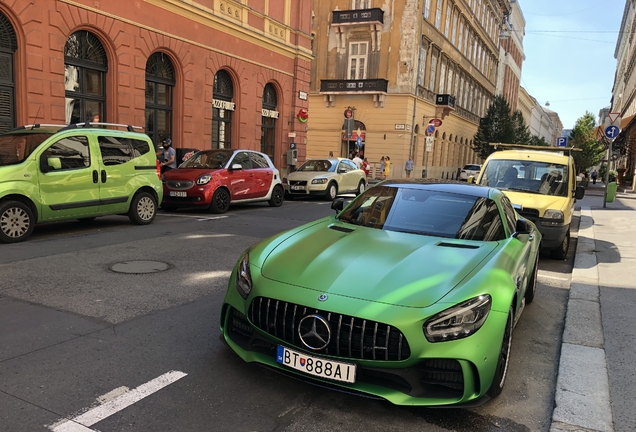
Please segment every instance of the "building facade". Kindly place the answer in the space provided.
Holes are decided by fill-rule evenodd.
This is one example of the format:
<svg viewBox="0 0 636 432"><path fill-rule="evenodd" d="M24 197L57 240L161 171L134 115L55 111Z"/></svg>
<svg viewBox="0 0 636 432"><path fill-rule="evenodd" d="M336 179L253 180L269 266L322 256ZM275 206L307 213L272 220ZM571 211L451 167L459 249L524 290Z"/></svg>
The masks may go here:
<svg viewBox="0 0 636 432"><path fill-rule="evenodd" d="M497 94L501 94L506 100L510 106L513 112L517 110L517 105L519 97L520 81L521 76L522 64L525 59L523 48L523 38L525 34L525 27L526 23L518 1L511 0L511 5L510 14L505 17L502 30L501 46L499 53L499 67L497 83Z"/></svg>
<svg viewBox="0 0 636 432"><path fill-rule="evenodd" d="M269 154L277 167L285 167L290 134L295 134L299 152L305 152L306 127L296 119L297 111L308 108L308 100L298 97L309 90L311 55L311 0L196 0L185 2L166 0L111 0L107 1L81 0L3 0L0 4L0 131L24 124L45 123L108 122L143 126L156 145L169 136L177 147L204 149L215 148L242 148L260 150Z"/></svg>
<svg viewBox="0 0 636 432"><path fill-rule="evenodd" d="M447 0L406 0L398 2L387 2L379 0L327 0L314 3L313 33L314 37L310 92L310 113L307 154L311 157L324 157L330 152L342 156L348 156L357 151L374 164L383 156L390 156L392 164L391 177L403 177L405 162L409 156L413 156L416 176L455 178L460 166L480 161L470 146L479 124L494 96L501 24L510 10L509 0L470 0L462 2ZM353 121L348 131L344 113L351 113ZM441 120L441 125L429 130L429 122L434 119Z"/></svg>
<svg viewBox="0 0 636 432"><path fill-rule="evenodd" d="M547 114L552 124L552 128L551 139L545 138L550 144L552 146L556 146L557 138L563 136L562 134L563 128L563 124L559 117L558 113L545 108L542 110Z"/></svg>
<svg viewBox="0 0 636 432"><path fill-rule="evenodd" d="M535 98L528 93L523 87L519 87L517 109L521 111L531 134L531 135L543 138L547 142L554 146L556 142L556 136L554 136L556 130L551 113L556 114L540 106Z"/></svg>

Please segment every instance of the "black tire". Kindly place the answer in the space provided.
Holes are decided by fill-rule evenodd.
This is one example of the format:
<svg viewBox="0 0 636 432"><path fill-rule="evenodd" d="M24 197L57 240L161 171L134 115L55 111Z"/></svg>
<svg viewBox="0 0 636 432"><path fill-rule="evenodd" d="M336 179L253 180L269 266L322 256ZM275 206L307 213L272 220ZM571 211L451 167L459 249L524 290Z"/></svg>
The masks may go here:
<svg viewBox="0 0 636 432"><path fill-rule="evenodd" d="M284 190L282 186L278 185L277 185L273 188L271 197L268 201L269 206L274 207L279 207L283 204L284 198Z"/></svg>
<svg viewBox="0 0 636 432"><path fill-rule="evenodd" d="M361 180L359 183L356 193L356 195L359 195L363 193L366 189L366 184L364 180Z"/></svg>
<svg viewBox="0 0 636 432"><path fill-rule="evenodd" d="M553 259L562 260L566 259L570 243L570 233L569 228L561 244L558 248L551 250L550 254Z"/></svg>
<svg viewBox="0 0 636 432"><path fill-rule="evenodd" d="M338 191L338 187L336 183L332 182L328 184L327 189L325 195L325 200L332 201L336 198Z"/></svg>
<svg viewBox="0 0 636 432"><path fill-rule="evenodd" d="M157 213L157 202L154 196L150 193L141 191L136 194L132 199L128 214L129 219L136 225L147 225L153 222Z"/></svg>
<svg viewBox="0 0 636 432"><path fill-rule="evenodd" d="M491 385L487 393L492 399L500 395L504 387L510 360L510 354L512 342L512 335L514 319L513 307L510 307L508 316L497 363L495 374Z"/></svg>
<svg viewBox="0 0 636 432"><path fill-rule="evenodd" d="M30 207L22 202L10 200L0 203L0 242L5 243L16 243L26 240L33 232L35 224L35 219L32 211Z"/></svg>
<svg viewBox="0 0 636 432"><path fill-rule="evenodd" d="M84 217L86 218L82 218L76 219L80 222L84 223L88 223L93 221L97 218L95 217Z"/></svg>
<svg viewBox="0 0 636 432"><path fill-rule="evenodd" d="M525 298L526 304L531 304L534 299L536 291L537 278L539 261L539 253L537 253L532 274L527 286L524 298Z"/></svg>
<svg viewBox="0 0 636 432"><path fill-rule="evenodd" d="M209 208L210 212L217 214L221 214L227 212L230 206L230 200L231 200L229 192L224 188L218 188L215 192L212 198L212 201Z"/></svg>

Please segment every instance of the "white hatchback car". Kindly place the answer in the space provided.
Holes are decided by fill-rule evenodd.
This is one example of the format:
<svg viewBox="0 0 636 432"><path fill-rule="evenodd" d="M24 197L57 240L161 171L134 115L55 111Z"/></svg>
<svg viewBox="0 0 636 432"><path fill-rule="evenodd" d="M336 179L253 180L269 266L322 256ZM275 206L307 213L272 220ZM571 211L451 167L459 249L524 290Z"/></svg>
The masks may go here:
<svg viewBox="0 0 636 432"><path fill-rule="evenodd" d="M481 170L482 165L478 164L467 164L461 169L458 180L463 181L467 181L467 180L469 176L474 176L476 179L479 174Z"/></svg>
<svg viewBox="0 0 636 432"><path fill-rule="evenodd" d="M367 185L365 172L357 167L351 160L344 158L327 158L325 159L309 159L295 171L289 174L283 181L286 198L292 198L298 196L316 195L321 196L328 200L334 200L338 194L350 193L361 194L365 190Z"/></svg>

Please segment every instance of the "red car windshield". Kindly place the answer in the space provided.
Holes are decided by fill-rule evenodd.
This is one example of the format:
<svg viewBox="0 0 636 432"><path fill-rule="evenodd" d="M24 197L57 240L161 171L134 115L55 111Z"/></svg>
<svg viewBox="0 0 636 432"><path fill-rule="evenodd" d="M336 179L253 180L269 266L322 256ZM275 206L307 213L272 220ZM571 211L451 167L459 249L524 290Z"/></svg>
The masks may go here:
<svg viewBox="0 0 636 432"><path fill-rule="evenodd" d="M49 133L27 133L23 131L17 133L11 133L0 135L0 166L6 166L19 164L26 160L37 148L44 141L52 135Z"/></svg>
<svg viewBox="0 0 636 432"><path fill-rule="evenodd" d="M196 153L185 161L179 168L200 169L223 169L233 153L233 150L207 150L205 151L201 151Z"/></svg>

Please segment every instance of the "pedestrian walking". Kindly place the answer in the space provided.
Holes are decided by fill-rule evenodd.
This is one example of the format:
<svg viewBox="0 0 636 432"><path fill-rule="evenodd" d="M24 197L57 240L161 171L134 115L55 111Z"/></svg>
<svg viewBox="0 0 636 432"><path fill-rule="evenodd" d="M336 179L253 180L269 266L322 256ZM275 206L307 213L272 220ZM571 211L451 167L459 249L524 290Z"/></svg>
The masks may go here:
<svg viewBox="0 0 636 432"><path fill-rule="evenodd" d="M380 160L380 173L379 175L382 180L386 177L384 177L385 173L385 167L386 163L385 158L383 155Z"/></svg>
<svg viewBox="0 0 636 432"><path fill-rule="evenodd" d="M391 171L390 165L391 167L390 157L386 155L385 159L384 178L386 179L390 178L390 169Z"/></svg>
<svg viewBox="0 0 636 432"><path fill-rule="evenodd" d="M406 177L409 178L413 169L413 161L412 157L409 156L408 160L406 161L405 166Z"/></svg>
<svg viewBox="0 0 636 432"><path fill-rule="evenodd" d="M352 158L352 162L354 162L358 168L359 169L361 169L362 160L357 153L356 153L353 159Z"/></svg>
<svg viewBox="0 0 636 432"><path fill-rule="evenodd" d="M365 176L368 180L368 176L370 171L370 166L366 157L365 157L362 162L361 165L361 169L365 172Z"/></svg>
<svg viewBox="0 0 636 432"><path fill-rule="evenodd" d="M593 184L596 184L596 181L598 176L598 172L595 170L597 169L593 169L592 173L591 171L591 176Z"/></svg>

